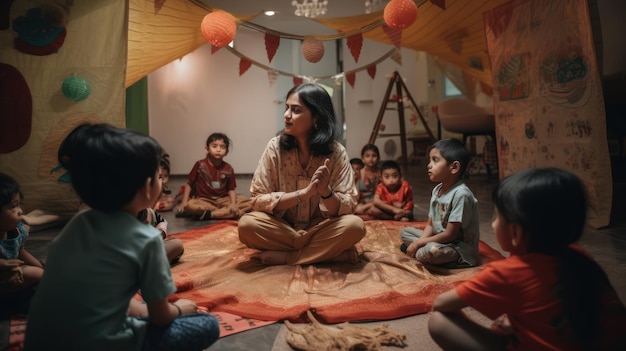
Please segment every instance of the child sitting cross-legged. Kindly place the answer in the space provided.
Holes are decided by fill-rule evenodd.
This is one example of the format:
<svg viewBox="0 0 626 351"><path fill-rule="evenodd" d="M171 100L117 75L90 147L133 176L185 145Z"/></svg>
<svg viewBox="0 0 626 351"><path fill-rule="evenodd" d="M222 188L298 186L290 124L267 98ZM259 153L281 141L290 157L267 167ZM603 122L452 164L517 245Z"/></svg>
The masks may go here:
<svg viewBox="0 0 626 351"><path fill-rule="evenodd" d="M38 283L43 274L43 265L23 247L28 237L28 232L22 220L23 213L21 207L22 194L18 182L7 174L0 173L0 306L3 312L25 313L28 308L28 300L32 294L32 287Z"/></svg>
<svg viewBox="0 0 626 351"><path fill-rule="evenodd" d="M402 176L399 164L394 161L385 161L381 166L381 180L376 189L373 201L373 205L366 213L373 218L380 219L410 221L413 217L413 210L414 206L413 197L413 191L411 186Z"/></svg>
<svg viewBox="0 0 626 351"><path fill-rule="evenodd" d="M428 174L430 181L439 183L433 189L431 197L427 224L423 230L412 227L407 227L401 230L400 235L403 242L401 250L411 257L415 257L419 262L435 265L444 265L448 267L469 267L478 265L479 222L477 200L471 191L463 181L463 177L471 156L464 144L457 139L442 139L433 144L430 148L429 153Z"/></svg>
<svg viewBox="0 0 626 351"><path fill-rule="evenodd" d="M74 129L61 144L58 153L59 162L71 175L73 187L77 194L90 208L79 213L70 220L51 244L46 263L46 271L33 298L29 314L24 344L24 350L202 350L215 342L219 336L219 323L213 315L197 312L196 302L184 299L169 302L168 297L176 291L160 231L141 222L136 217L140 211L153 205L161 193L159 162L162 151L161 147L154 139L139 133L103 124L83 124ZM140 290L145 304L132 297Z"/></svg>
<svg viewBox="0 0 626 351"><path fill-rule="evenodd" d="M555 168L530 168L504 178L492 192L495 215L491 225L498 243L503 250L511 253L507 258L490 262L475 276L438 296L434 302L428 325L430 334L436 343L445 350L622 350L626 344L626 309L601 267L576 243L582 235L585 224L587 208L587 195L583 182L571 172ZM462 310L466 307L470 307L495 321L490 328L475 321Z"/></svg>

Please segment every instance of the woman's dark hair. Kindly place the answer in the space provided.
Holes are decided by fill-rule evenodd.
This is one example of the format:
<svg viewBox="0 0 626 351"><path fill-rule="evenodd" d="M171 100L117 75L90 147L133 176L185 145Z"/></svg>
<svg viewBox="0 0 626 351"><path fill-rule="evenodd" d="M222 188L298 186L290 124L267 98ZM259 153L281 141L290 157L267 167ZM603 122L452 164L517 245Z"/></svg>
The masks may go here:
<svg viewBox="0 0 626 351"><path fill-rule="evenodd" d="M380 157L380 153L378 147L374 144L367 144L363 146L361 150L361 156L362 156L368 151L372 151L379 157Z"/></svg>
<svg viewBox="0 0 626 351"><path fill-rule="evenodd" d="M442 139L436 142L429 148L428 153L433 149L437 149L440 153L442 157L446 160L448 164L452 164L454 161L458 161L460 165L459 174L460 177L463 177L467 169L469 163L471 159L471 154L464 144L460 140L452 138L448 138L446 139Z"/></svg>
<svg viewBox="0 0 626 351"><path fill-rule="evenodd" d="M508 223L519 225L529 237L529 252L557 256L562 262L557 273L559 281L553 290L555 294L563 303L566 320L553 322L570 324L573 335L578 338L585 348L590 349L600 334L599 314L602 309L601 296L604 290L611 287L605 272L592 260L584 254L570 246L581 237L585 225L587 206L587 196L585 187L581 180L574 174L558 168L534 168L524 170L504 178L494 189L492 195L493 202L498 211Z"/></svg>
<svg viewBox="0 0 626 351"><path fill-rule="evenodd" d="M4 173L0 173L0 206L4 206L11 203L15 195L15 194L19 194L20 200L23 196L19 184L15 179Z"/></svg>
<svg viewBox="0 0 626 351"><path fill-rule="evenodd" d="M218 140L222 140L225 144L226 146L226 150L229 151L230 146L231 142L229 138L226 134L217 132L216 133L212 133L207 139L206 141L206 145L207 147L213 142Z"/></svg>
<svg viewBox="0 0 626 351"><path fill-rule="evenodd" d="M311 131L310 146L312 155L327 155L332 152L331 148L332 142L338 138L338 134L337 122L331 98L327 91L319 85L309 83L295 86L286 94L287 99L293 94L297 93L300 100L311 112L312 118L316 118L316 127ZM284 131L279 132L281 148L288 150L293 149L296 145L295 137L285 134Z"/></svg>
<svg viewBox="0 0 626 351"><path fill-rule="evenodd" d="M125 204L129 203L149 178L153 181L163 152L161 147L153 138L130 130L122 129L106 124L83 124L74 129L65 139L59 147L58 158L61 165L68 170L72 180L72 185L79 197L91 208L107 212L120 210Z"/></svg>

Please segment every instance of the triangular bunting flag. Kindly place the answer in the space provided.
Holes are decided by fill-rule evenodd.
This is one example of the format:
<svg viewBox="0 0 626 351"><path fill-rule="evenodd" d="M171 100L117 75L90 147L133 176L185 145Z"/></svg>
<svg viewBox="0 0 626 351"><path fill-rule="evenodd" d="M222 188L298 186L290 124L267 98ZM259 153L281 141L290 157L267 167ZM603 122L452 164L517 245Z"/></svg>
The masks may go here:
<svg viewBox="0 0 626 351"><path fill-rule="evenodd" d="M154 2L155 10L155 14L156 16L161 9L166 1L167 0L155 0Z"/></svg>
<svg viewBox="0 0 626 351"><path fill-rule="evenodd" d="M352 88L354 88L355 80L356 77L354 71L353 73L349 73L345 75L346 79Z"/></svg>
<svg viewBox="0 0 626 351"><path fill-rule="evenodd" d="M271 63L273 58L276 53L279 46L280 41L280 37L278 36L273 35L269 33L265 33L265 45L269 62Z"/></svg>
<svg viewBox="0 0 626 351"><path fill-rule="evenodd" d="M376 73L377 68L376 65L372 65L368 67L367 66L367 71L369 75L372 79L375 79Z"/></svg>
<svg viewBox="0 0 626 351"><path fill-rule="evenodd" d="M431 2L432 4L437 6L443 9L444 10L446 10L446 7L445 0L431 0Z"/></svg>
<svg viewBox="0 0 626 351"><path fill-rule="evenodd" d="M394 29L390 27L383 23L382 27L384 31L387 35L394 45L398 50L401 46L401 42L402 30L400 29Z"/></svg>
<svg viewBox="0 0 626 351"><path fill-rule="evenodd" d="M222 48L220 47L218 47L211 45L211 54L213 54L219 50L220 49Z"/></svg>
<svg viewBox="0 0 626 351"><path fill-rule="evenodd" d="M303 83L303 78L301 77L294 77L293 80L294 87L296 85L299 85Z"/></svg>
<svg viewBox="0 0 626 351"><path fill-rule="evenodd" d="M278 77L278 73L277 72L273 70L270 70L267 72L268 76L268 80L270 87L274 87L276 81Z"/></svg>
<svg viewBox="0 0 626 351"><path fill-rule="evenodd" d="M347 45L352 55L355 60L357 63L361 52L363 41L363 37L361 33L360 33L347 37Z"/></svg>
<svg viewBox="0 0 626 351"><path fill-rule="evenodd" d="M252 63L248 60L243 58L240 59L239 68L239 75L242 76L250 67Z"/></svg>
<svg viewBox="0 0 626 351"><path fill-rule="evenodd" d="M391 56L392 61L393 60L400 65L402 65L402 59L401 55L400 50L396 50Z"/></svg>

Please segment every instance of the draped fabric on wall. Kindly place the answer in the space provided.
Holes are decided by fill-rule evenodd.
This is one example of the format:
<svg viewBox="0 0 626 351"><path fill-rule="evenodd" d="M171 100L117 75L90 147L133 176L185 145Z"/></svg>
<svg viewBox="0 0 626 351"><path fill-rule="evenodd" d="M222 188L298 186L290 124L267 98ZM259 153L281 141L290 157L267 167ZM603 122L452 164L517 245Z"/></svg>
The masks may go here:
<svg viewBox="0 0 626 351"><path fill-rule="evenodd" d="M62 215L73 215L78 208L79 202L70 185L59 180L65 170L54 170L58 164L57 153L60 142L77 124L92 121L100 121L124 127L124 70L126 63L127 19L124 15L127 11L127 0L100 0L96 1L75 1L69 12L64 42L57 52L42 56L32 55L18 51L14 44L15 32L9 28L0 32L0 62L11 65L21 72L32 93L32 129L26 144L14 151L0 154L0 170L16 178L20 183L25 197L23 209L27 212L36 209L47 210ZM64 79L74 75L84 78L91 87L90 93L84 100L74 101L67 98L61 90ZM41 3L27 0L16 0L11 7L9 17L11 24L17 18L25 16L31 8L36 8Z"/></svg>
<svg viewBox="0 0 626 351"><path fill-rule="evenodd" d="M606 122L603 93L595 55L588 9L586 0L514 0L485 14L486 32L489 52L493 66L493 96L496 118L500 175L505 176L525 168L552 166L572 170L584 181L588 189L590 201L588 223L596 228L609 225L612 199L611 169L606 134Z"/></svg>

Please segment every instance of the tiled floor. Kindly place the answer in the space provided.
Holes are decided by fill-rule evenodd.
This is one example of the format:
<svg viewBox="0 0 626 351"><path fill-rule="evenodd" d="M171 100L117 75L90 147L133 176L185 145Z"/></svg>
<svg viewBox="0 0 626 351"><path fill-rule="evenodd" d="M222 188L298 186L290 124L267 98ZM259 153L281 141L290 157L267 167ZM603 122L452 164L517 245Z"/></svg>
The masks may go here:
<svg viewBox="0 0 626 351"><path fill-rule="evenodd" d="M626 182L616 182L614 186L613 215L612 223L609 227L601 229L586 228L581 243L599 262L606 271L611 281L617 290L622 301L626 300ZM281 339L284 335L281 331L282 323L267 326L222 338L208 350L227 350L231 351L242 350L283 350L287 347L285 341ZM497 248L490 224L492 216L491 191L496 181L483 175L469 177L467 183L479 200L481 224L481 239L493 247ZM418 220L426 220L429 197L433 184L428 181L424 166L410 166L404 175L414 188L415 216ZM58 232L59 228L32 233L26 248L37 257L44 260L50 242ZM405 329L421 333L419 347L413 343L406 350L438 350L429 338L425 328L426 317L416 316L398 322L412 324ZM199 226L205 225L208 223L174 217L174 212L164 213L169 225L169 233L175 233ZM237 178L239 194L249 196L250 176L242 176ZM171 179L170 188L176 190L186 178L179 176Z"/></svg>

